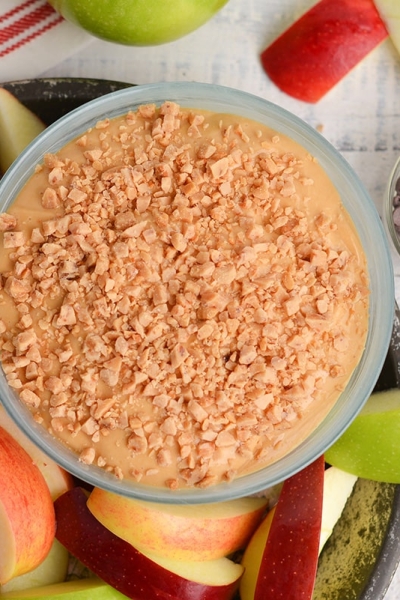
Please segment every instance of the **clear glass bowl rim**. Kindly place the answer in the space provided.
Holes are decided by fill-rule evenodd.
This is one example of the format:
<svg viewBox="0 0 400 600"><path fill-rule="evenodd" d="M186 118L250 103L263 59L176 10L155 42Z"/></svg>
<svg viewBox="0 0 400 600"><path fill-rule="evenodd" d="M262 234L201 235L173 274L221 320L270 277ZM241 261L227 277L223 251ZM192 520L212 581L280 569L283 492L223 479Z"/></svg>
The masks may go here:
<svg viewBox="0 0 400 600"><path fill-rule="evenodd" d="M175 101L183 106L235 114L260 122L294 139L314 155L335 184L356 227L367 256L371 288L369 330L364 353L358 366L336 404L322 423L300 446L272 465L229 482L203 489L185 489L173 491L160 487L155 488L118 479L98 467L85 465L78 461L78 457L35 423L27 409L8 386L3 371L0 372L0 400L9 414L29 438L60 465L77 477L93 485L117 493L150 501L172 503L198 503L222 501L256 493L280 482L302 469L322 454L343 432L359 412L371 393L384 363L392 332L394 304L394 280L391 260L385 233L376 208L360 180L348 163L323 136L295 115L263 98L232 88L210 84L190 82L145 84L115 91L93 100L74 110L51 125L28 146L7 172L0 183L0 211L5 211L47 152L53 153L101 119L125 113L147 103L159 104L166 100Z"/></svg>

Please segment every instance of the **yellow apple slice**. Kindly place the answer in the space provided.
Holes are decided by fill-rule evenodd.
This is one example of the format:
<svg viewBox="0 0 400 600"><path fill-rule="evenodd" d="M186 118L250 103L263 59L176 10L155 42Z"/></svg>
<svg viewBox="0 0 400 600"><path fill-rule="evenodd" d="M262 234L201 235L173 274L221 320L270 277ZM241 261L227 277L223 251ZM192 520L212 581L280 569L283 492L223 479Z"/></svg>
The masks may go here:
<svg viewBox="0 0 400 600"><path fill-rule="evenodd" d="M27 145L40 133L45 129L44 123L12 94L4 88L0 87L0 172L4 173Z"/></svg>
<svg viewBox="0 0 400 600"><path fill-rule="evenodd" d="M244 573L240 581L240 596L241 600L254 600L255 591L263 554L275 511L275 507L271 509L253 535L243 555L241 563L244 568Z"/></svg>
<svg viewBox="0 0 400 600"><path fill-rule="evenodd" d="M88 499L88 508L96 519L112 532L143 552L153 552L164 557L182 560L209 560L225 556L245 546L254 531L260 522L268 502L267 498L242 498L224 502L196 505L160 504L124 497L99 488L94 488Z"/></svg>
<svg viewBox="0 0 400 600"><path fill-rule="evenodd" d="M379 13L387 28L391 40L400 54L400 4L399 0L373 0Z"/></svg>
<svg viewBox="0 0 400 600"><path fill-rule="evenodd" d="M0 578L1 585L13 578L35 568L42 562L49 552L55 536L55 516L53 503L49 490L41 472L26 452L6 430L0 427Z"/></svg>

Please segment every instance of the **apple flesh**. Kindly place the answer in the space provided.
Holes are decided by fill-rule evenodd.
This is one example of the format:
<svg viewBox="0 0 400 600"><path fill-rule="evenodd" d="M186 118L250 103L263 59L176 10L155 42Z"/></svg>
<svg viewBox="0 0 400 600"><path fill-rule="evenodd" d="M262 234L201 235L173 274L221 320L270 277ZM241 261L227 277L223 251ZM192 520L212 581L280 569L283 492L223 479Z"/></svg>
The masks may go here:
<svg viewBox="0 0 400 600"><path fill-rule="evenodd" d="M200 560L209 560L226 556L244 547L259 524L269 501L265 498L241 498L219 503L193 505L153 503L121 496L99 488L94 488L88 499L88 507L92 514L108 529L143 552L153 552L168 558L193 561Z"/></svg>
<svg viewBox="0 0 400 600"><path fill-rule="evenodd" d="M55 533L55 516L53 504L49 489L40 471L26 452L4 428L0 427L0 582L1 586L14 577L32 570L42 562L49 552L53 542Z"/></svg>
<svg viewBox="0 0 400 600"><path fill-rule="evenodd" d="M388 32L372 0L321 0L285 31L268 47L261 53L261 62L264 69L275 85L287 94L303 101L311 103L317 102L329 91L378 45L388 37Z"/></svg>
<svg viewBox="0 0 400 600"><path fill-rule="evenodd" d="M373 393L358 415L342 435L326 452L325 456L328 463L361 478L390 483L400 483L400 388Z"/></svg>
<svg viewBox="0 0 400 600"><path fill-rule="evenodd" d="M21 592L7 592L1 595L2 600L76 600L123 600L127 598L114 588L97 578L92 577L90 578L70 581L52 585L43 586L31 589L27 589Z"/></svg>
<svg viewBox="0 0 400 600"><path fill-rule="evenodd" d="M379 12L381 17L385 24L389 33L390 38L398 52L400 53L400 4L398 0L373 0Z"/></svg>
<svg viewBox="0 0 400 600"><path fill-rule="evenodd" d="M96 575L125 595L136 600L144 600L161 598L167 600L232 600L237 588L244 568L225 557L213 561L177 561L166 559L153 555L145 555L134 547L108 530L92 515L87 506L87 496L81 488L75 487L58 498L54 504L57 522L57 538L67 549Z"/></svg>
<svg viewBox="0 0 400 600"><path fill-rule="evenodd" d="M38 135L45 129L44 123L12 94L4 88L0 87L0 172L4 173L27 145Z"/></svg>
<svg viewBox="0 0 400 600"><path fill-rule="evenodd" d="M324 477L323 506L322 513L319 553L332 533L334 527L341 515L345 507L346 503L352 492L355 484L358 478L353 475L335 467L330 467L325 470Z"/></svg>
<svg viewBox="0 0 400 600"><path fill-rule="evenodd" d="M50 4L67 20L79 26L91 34L105 40L127 45L155 45L173 41L195 30L205 23L226 4L228 0L165 0L161 2L157 0L50 0Z"/></svg>

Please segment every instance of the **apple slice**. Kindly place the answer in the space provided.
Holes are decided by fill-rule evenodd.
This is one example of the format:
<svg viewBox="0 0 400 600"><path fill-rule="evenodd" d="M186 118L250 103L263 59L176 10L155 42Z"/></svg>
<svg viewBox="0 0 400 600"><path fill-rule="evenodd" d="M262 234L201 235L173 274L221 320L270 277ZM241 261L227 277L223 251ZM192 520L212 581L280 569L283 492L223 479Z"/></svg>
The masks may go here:
<svg viewBox="0 0 400 600"><path fill-rule="evenodd" d="M242 558L241 563L244 568L244 572L240 582L240 596L241 600L254 600L256 586L264 551L275 511L275 506L268 513L255 532L246 548Z"/></svg>
<svg viewBox="0 0 400 600"><path fill-rule="evenodd" d="M318 101L381 42L388 37L388 32L372 0L321 0L302 16L261 53L261 62L270 79L283 91L289 95L306 102L314 103Z"/></svg>
<svg viewBox="0 0 400 600"><path fill-rule="evenodd" d="M97 520L116 535L144 552L153 552L165 557L183 560L209 560L226 556L244 547L259 524L268 503L267 498L256 498L246 497L218 503L192 505L155 503L124 497L99 488L94 488L88 499L88 507Z"/></svg>
<svg viewBox="0 0 400 600"><path fill-rule="evenodd" d="M55 516L52 499L47 485L40 471L26 452L6 430L0 427L0 530L1 534L0 553L0 585L4 584L12 578L27 572L36 567L42 562L49 552L55 535Z"/></svg>
<svg viewBox="0 0 400 600"><path fill-rule="evenodd" d="M343 512L345 505L353 490L355 484L357 480L356 476L341 470L335 467L330 467L325 470L324 477L323 506L322 512L321 529L319 552L320 552L328 539L331 535L334 527Z"/></svg>
<svg viewBox="0 0 400 600"><path fill-rule="evenodd" d="M400 483L400 389L390 390L373 393L358 415L342 435L326 452L325 456L328 463L350 473L362 478L391 483Z"/></svg>
<svg viewBox="0 0 400 600"><path fill-rule="evenodd" d="M87 496L81 488L75 487L58 498L55 503L57 526L57 539L77 558L95 574L127 596L136 600L144 600L160 598L167 600L190 600L194 598L204 600L230 600L234 595L244 568L225 557L212 561L177 561L165 559L154 555L145 555L107 529L92 515L87 506Z"/></svg>
<svg viewBox="0 0 400 600"><path fill-rule="evenodd" d="M325 459L320 457L310 465L284 482L280 496L276 505L269 513L253 536L246 549L242 561L245 571L240 583L241 600L263 600L267 598L291 600L309 600L312 596L318 560L322 514Z"/></svg>
<svg viewBox="0 0 400 600"><path fill-rule="evenodd" d="M320 553L326 541L331 534L334 526L340 517L357 479L356 477L333 467L324 470L323 489L323 495L319 552ZM276 507L273 507L268 513L253 535L243 555L241 563L245 570L240 582L240 592L241 600L254 600L257 580L260 569L263 556L274 515Z"/></svg>
<svg viewBox="0 0 400 600"><path fill-rule="evenodd" d="M45 559L34 569L26 573L13 578L5 584L0 586L0 598L3 600L3 597L6 592L16 592L63 582L67 575L69 559L69 554L65 547L55 538L49 552Z"/></svg>
<svg viewBox="0 0 400 600"><path fill-rule="evenodd" d="M21 592L6 592L0 596L2 600L72 600L123 600L127 598L114 588L108 585L100 579L93 577L85 579L74 580L57 584L28 589Z"/></svg>
<svg viewBox="0 0 400 600"><path fill-rule="evenodd" d="M31 141L45 129L45 124L33 113L26 107L12 94L4 88L0 87L0 172L5 172L11 164Z"/></svg>
<svg viewBox="0 0 400 600"><path fill-rule="evenodd" d="M391 40L399 53L400 53L400 4L398 0L373 0L379 12L381 17L385 24L390 36Z"/></svg>
<svg viewBox="0 0 400 600"><path fill-rule="evenodd" d="M2 405L0 403L0 427L3 427L24 449L29 455L41 472L49 488L53 502L59 496L69 489L74 485L72 476L55 462L51 459L24 434L10 417Z"/></svg>

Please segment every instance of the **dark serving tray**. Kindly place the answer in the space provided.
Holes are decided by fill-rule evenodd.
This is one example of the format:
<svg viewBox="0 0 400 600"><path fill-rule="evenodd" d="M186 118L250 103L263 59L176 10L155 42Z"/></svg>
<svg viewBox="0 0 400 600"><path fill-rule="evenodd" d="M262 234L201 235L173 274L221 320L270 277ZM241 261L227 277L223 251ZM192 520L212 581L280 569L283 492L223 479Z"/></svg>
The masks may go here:
<svg viewBox="0 0 400 600"><path fill-rule="evenodd" d="M400 562L400 485L373 482L359 479L340 520L321 554L313 600L383 600L392 578ZM83 103L103 95L133 85L128 83L91 79L67 78L51 78L9 82L1 85L12 93L24 104L34 112L48 125ZM374 390L379 391L400 386L400 313L396 313L390 347L381 373Z"/></svg>

